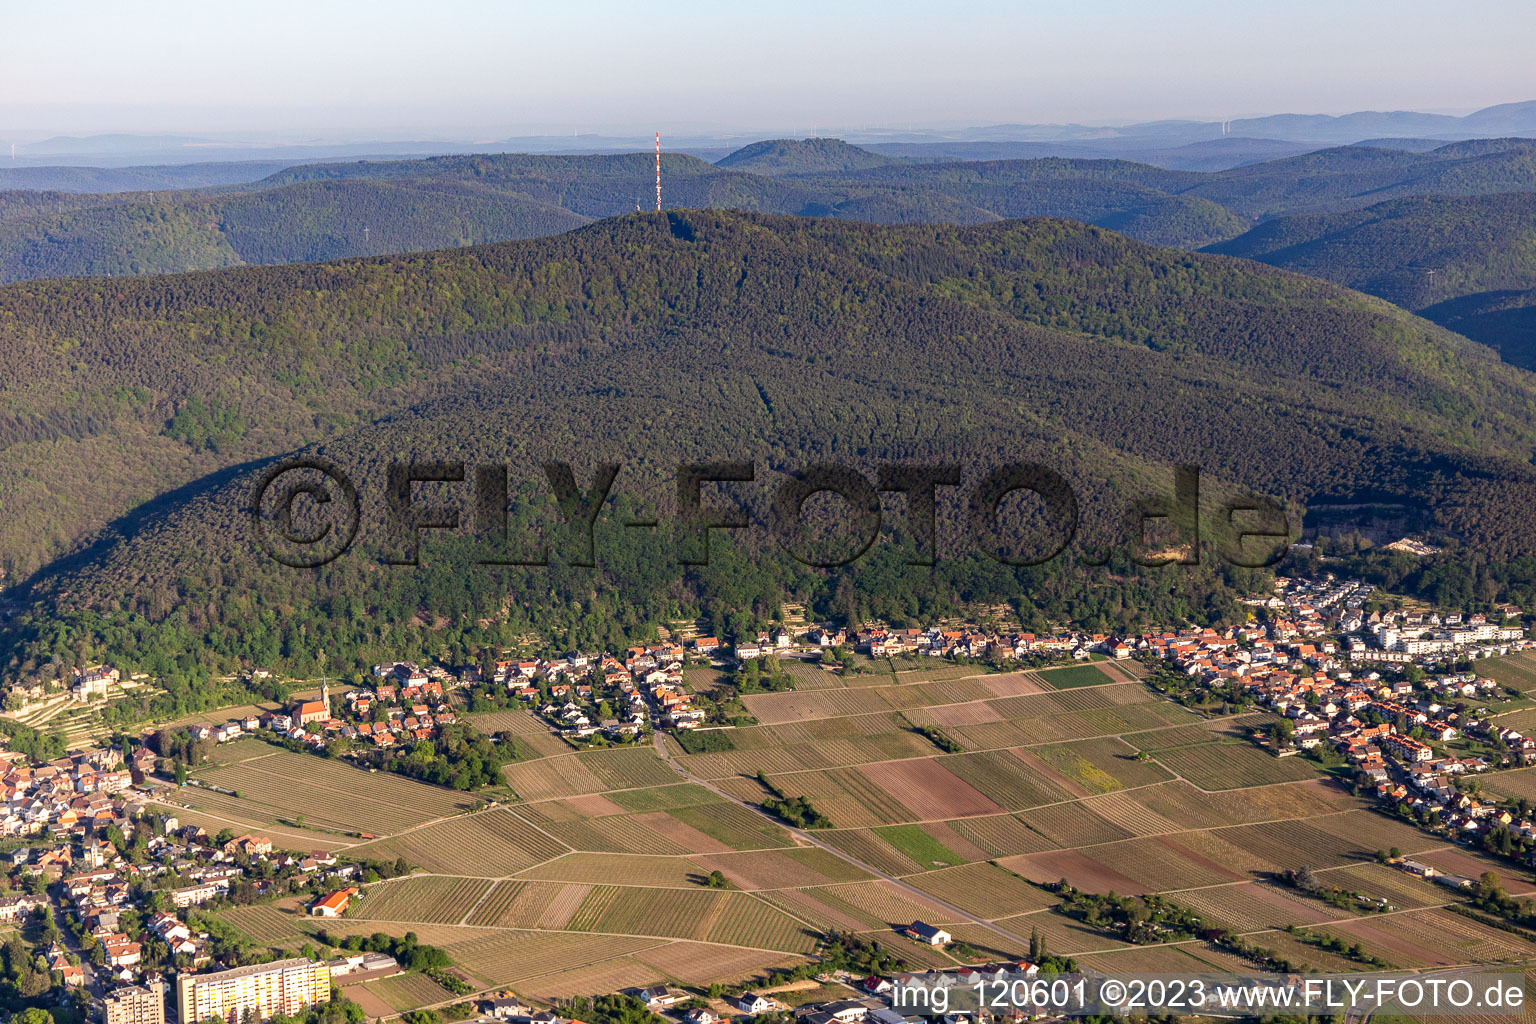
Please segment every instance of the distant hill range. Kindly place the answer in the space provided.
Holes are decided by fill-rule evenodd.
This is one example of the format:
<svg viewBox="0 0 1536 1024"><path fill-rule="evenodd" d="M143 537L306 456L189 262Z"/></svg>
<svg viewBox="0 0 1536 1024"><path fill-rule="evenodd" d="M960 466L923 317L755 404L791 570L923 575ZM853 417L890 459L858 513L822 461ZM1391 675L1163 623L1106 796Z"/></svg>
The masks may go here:
<svg viewBox="0 0 1536 1024"><path fill-rule="evenodd" d="M258 180L292 164L289 160L256 160L221 163L207 162L154 166L104 167L65 166L7 167L0 165L0 190L34 190L73 193L104 193L170 190L234 184Z"/></svg>
<svg viewBox="0 0 1536 1024"><path fill-rule="evenodd" d="M1462 116L1403 111L1356 112L1337 116L1285 114L1227 120L1165 120L1114 125L1004 123L954 128L868 128L827 133L884 155L924 160L999 159L1055 157L1128 159L1176 169L1212 170L1296 152L1379 139L1432 139L1444 141L1491 137L1536 136L1536 100L1496 105ZM0 138L0 144L15 142L14 166L36 167L68 165L103 167L266 160L294 163L342 159L394 159L432 155L519 152L567 154L633 152L650 148L650 135L559 134L518 136L487 141L471 139L361 140L330 142L297 141L273 135L140 135L119 133L24 140ZM668 150L716 159L743 147L741 134L665 132ZM1210 151L1197 148L1204 143L1217 143ZM0 188L7 187L0 167Z"/></svg>
<svg viewBox="0 0 1536 1024"><path fill-rule="evenodd" d="M0 282L51 277L156 273L253 264L273 264L444 248L541 236L653 205L651 154L551 156L525 155L436 156L419 160L306 164L285 168L256 181L180 190L99 194L22 190L0 191ZM920 162L884 156L832 139L757 142L713 164L681 154L663 155L663 201L668 208L725 208L896 224L911 223L975 224L1020 217L1062 217L1106 227L1150 243L1195 248L1230 241L1261 221L1286 215L1351 211L1391 198L1434 194L1472 196L1531 190L1536 179L1536 140L1502 139L1453 143L1425 152L1373 147L1341 147L1212 172L1176 171L1127 161L1058 159Z"/></svg>

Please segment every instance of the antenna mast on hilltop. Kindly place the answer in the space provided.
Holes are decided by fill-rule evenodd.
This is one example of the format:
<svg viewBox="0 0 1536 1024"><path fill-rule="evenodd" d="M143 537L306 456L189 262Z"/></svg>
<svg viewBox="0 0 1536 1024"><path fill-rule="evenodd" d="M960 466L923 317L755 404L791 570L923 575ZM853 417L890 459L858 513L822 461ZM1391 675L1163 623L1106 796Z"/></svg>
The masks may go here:
<svg viewBox="0 0 1536 1024"><path fill-rule="evenodd" d="M657 130L656 135L655 179L656 205L656 209L659 213L661 209L661 172L660 157L661 153L660 144L660 134Z"/></svg>

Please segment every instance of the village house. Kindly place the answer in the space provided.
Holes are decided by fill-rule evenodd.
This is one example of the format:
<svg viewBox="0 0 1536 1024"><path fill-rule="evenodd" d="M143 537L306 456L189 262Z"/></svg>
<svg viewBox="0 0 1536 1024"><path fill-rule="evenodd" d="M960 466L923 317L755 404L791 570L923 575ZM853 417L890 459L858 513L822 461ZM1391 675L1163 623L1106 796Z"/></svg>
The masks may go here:
<svg viewBox="0 0 1536 1024"><path fill-rule="evenodd" d="M902 930L903 934L918 941L934 946L944 946L952 941L951 934L941 928L920 921L915 921Z"/></svg>
<svg viewBox="0 0 1536 1024"><path fill-rule="evenodd" d="M310 912L312 916L327 917L341 917L346 913L353 898L359 895L360 889L348 887L331 893L316 901L311 907Z"/></svg>

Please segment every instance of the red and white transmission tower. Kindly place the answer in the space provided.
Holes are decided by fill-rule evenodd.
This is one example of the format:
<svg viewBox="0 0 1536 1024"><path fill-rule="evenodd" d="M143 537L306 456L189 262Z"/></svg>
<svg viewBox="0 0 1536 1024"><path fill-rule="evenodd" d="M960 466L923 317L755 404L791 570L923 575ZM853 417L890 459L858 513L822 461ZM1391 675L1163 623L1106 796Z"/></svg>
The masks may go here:
<svg viewBox="0 0 1536 1024"><path fill-rule="evenodd" d="M656 197L656 208L658 212L661 210L661 172L660 157L661 153L660 144L660 134L657 130L656 135L655 181Z"/></svg>

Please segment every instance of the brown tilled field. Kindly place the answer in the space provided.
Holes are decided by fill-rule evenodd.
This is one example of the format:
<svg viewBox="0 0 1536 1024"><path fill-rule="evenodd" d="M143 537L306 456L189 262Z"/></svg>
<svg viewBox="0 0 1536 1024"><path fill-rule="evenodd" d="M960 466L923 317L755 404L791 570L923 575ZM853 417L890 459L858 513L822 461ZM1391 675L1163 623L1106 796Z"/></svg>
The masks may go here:
<svg viewBox="0 0 1536 1024"><path fill-rule="evenodd" d="M874 784L892 795L920 820L953 818L998 813L1004 809L986 796L948 771L935 759L906 760L860 766L859 771Z"/></svg>

